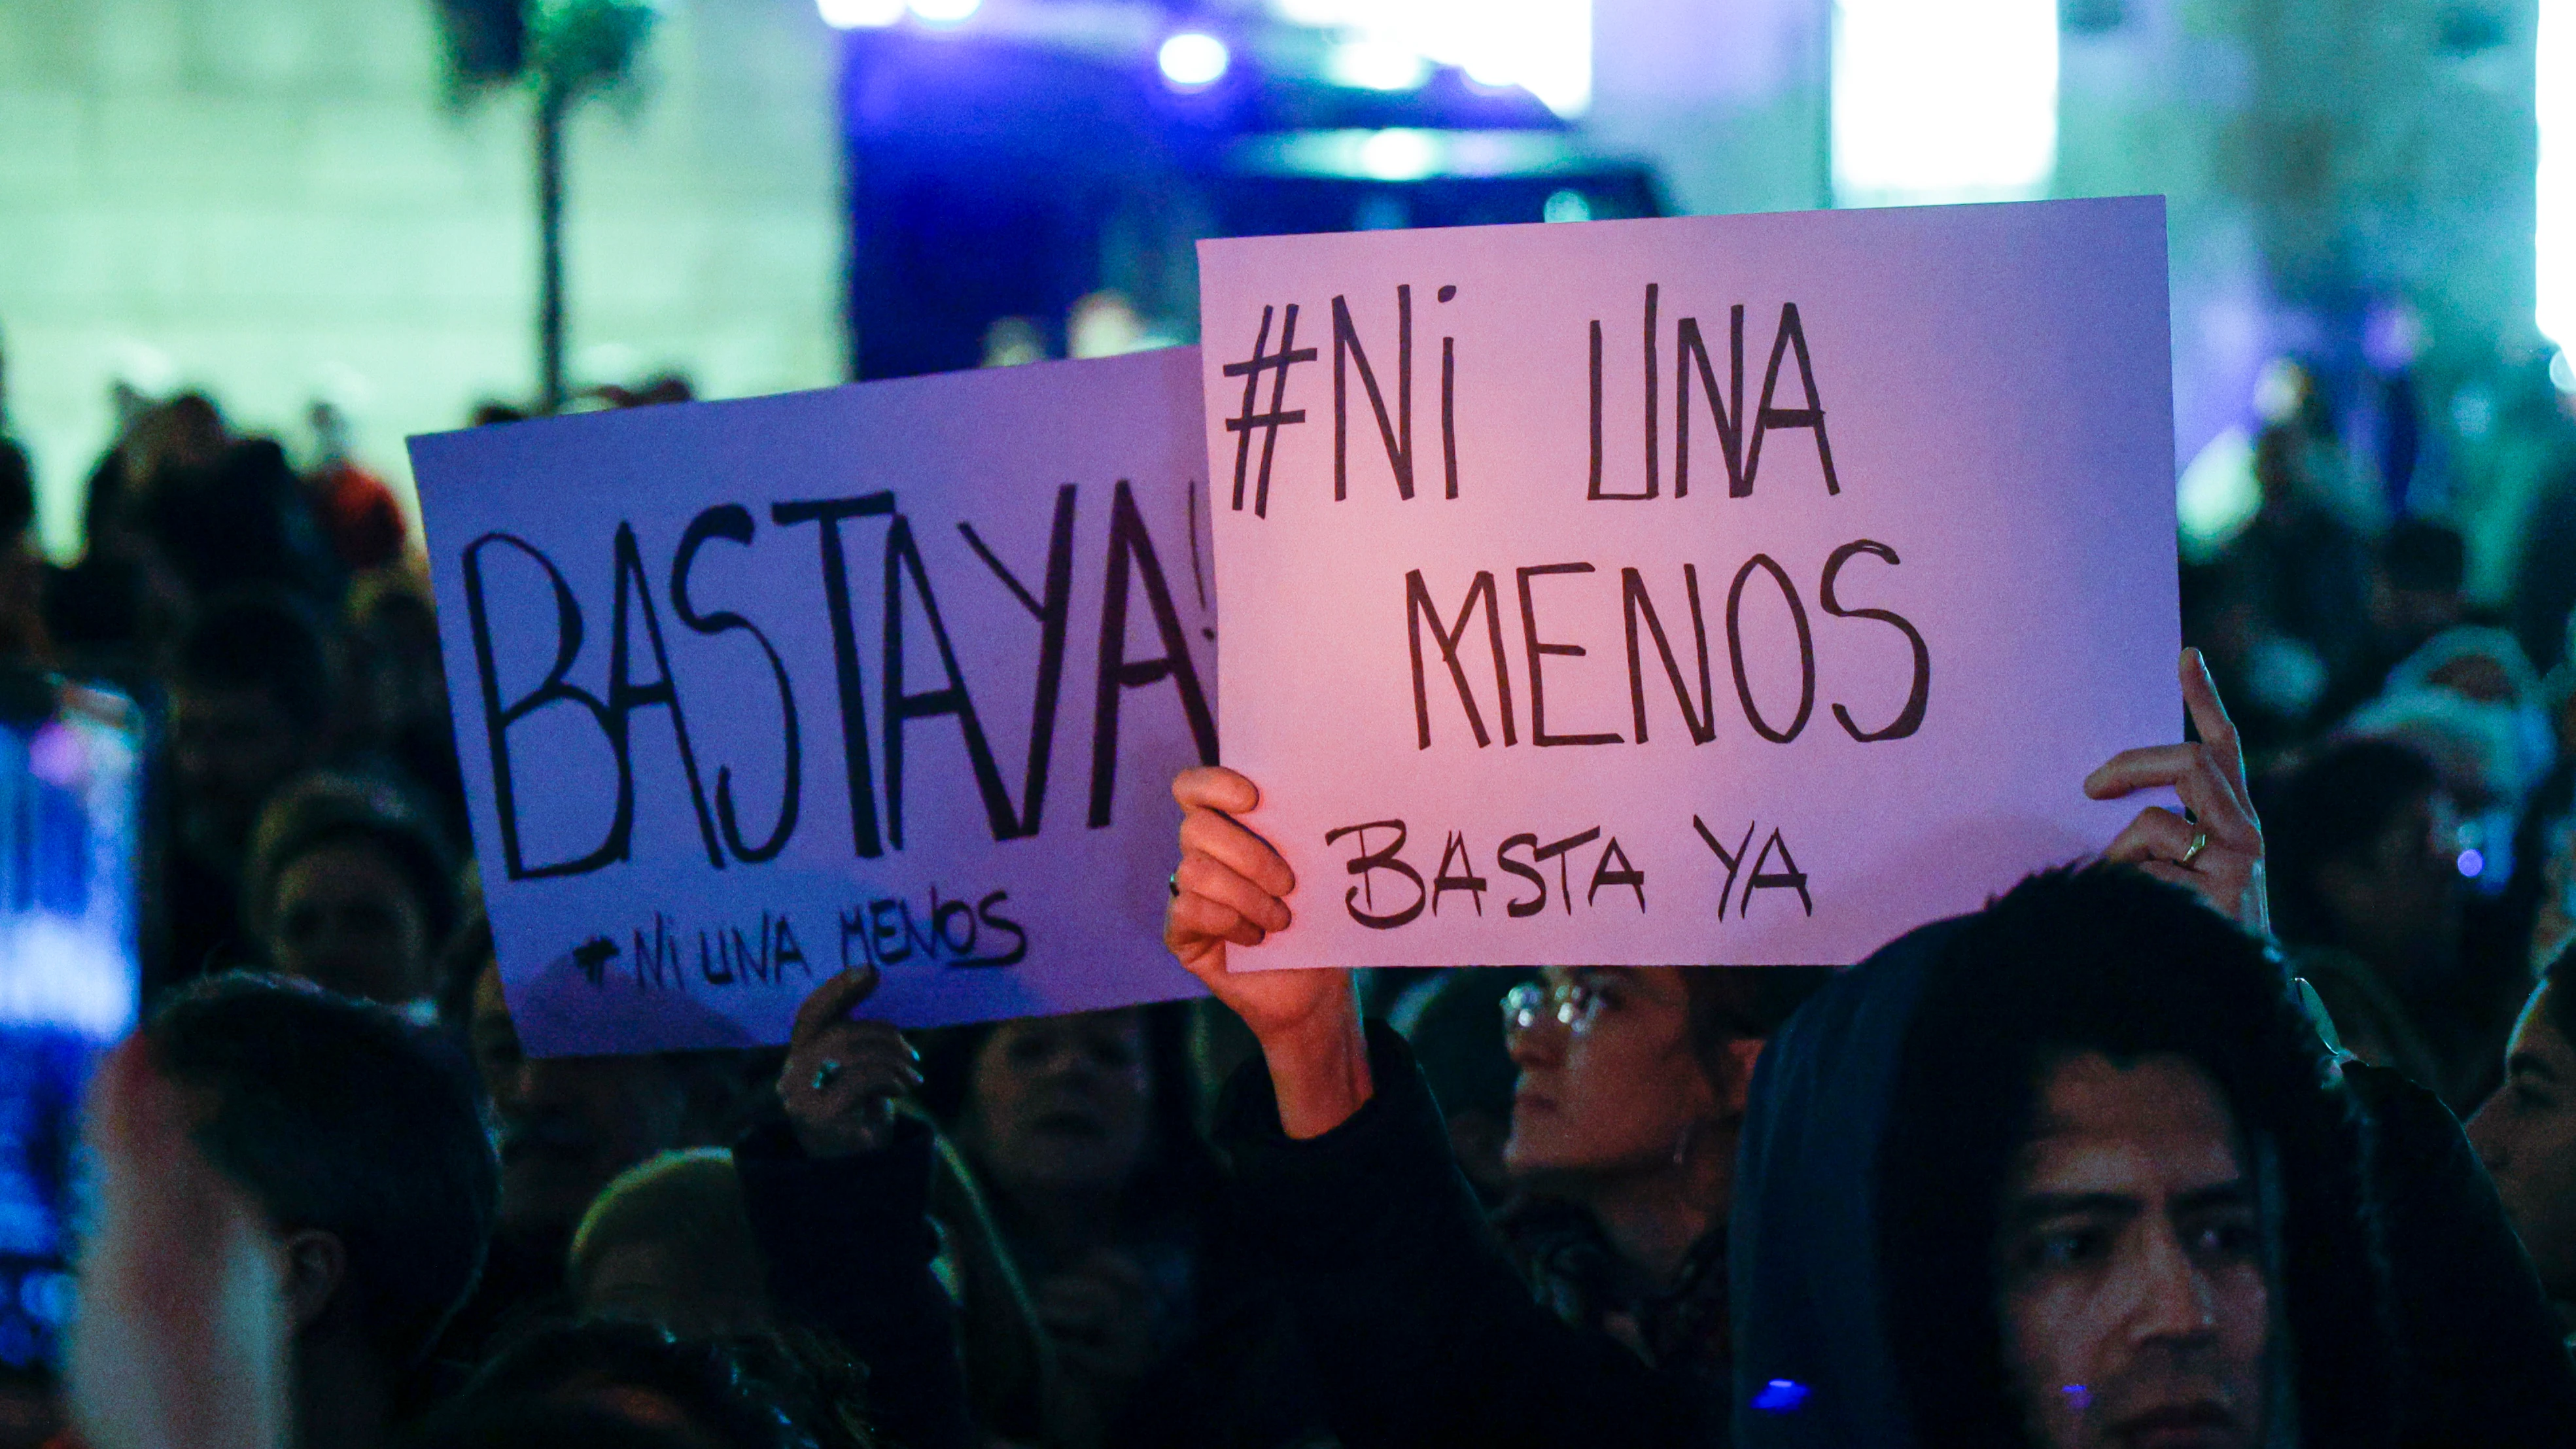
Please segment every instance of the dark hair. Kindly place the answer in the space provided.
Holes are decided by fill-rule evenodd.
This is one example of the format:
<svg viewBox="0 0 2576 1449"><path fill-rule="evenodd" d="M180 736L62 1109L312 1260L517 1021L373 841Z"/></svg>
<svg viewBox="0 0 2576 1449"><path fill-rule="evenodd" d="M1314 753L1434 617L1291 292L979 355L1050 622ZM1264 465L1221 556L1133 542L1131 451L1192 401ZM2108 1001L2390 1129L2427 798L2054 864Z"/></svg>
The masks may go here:
<svg viewBox="0 0 2576 1449"><path fill-rule="evenodd" d="M356 839L378 848L408 881L421 908L431 950L439 950L457 925L460 893L451 852L437 825L399 786L384 780L330 772L313 772L287 784L267 804L253 833L251 856L245 879L244 919L255 933L265 936L274 910L277 882L297 860L324 847Z"/></svg>
<svg viewBox="0 0 2576 1449"><path fill-rule="evenodd" d="M0 542L15 543L34 523L36 516L36 499L32 468L26 453L13 441L0 436Z"/></svg>
<svg viewBox="0 0 2576 1449"><path fill-rule="evenodd" d="M2316 886L2317 873L2325 866L2354 859L2369 850L2399 809L2414 797L2438 788L2440 776L2431 760L2414 747L2393 740L2363 737L2340 740L2266 781L2257 798L2264 821L2275 929L2284 940L2302 944L2341 945Z"/></svg>
<svg viewBox="0 0 2576 1449"><path fill-rule="evenodd" d="M2053 1054L2096 1050L2120 1060L2171 1052L2205 1070L2231 1109L2254 1160L2246 1163L2278 1225L2272 1261L2303 1442L2357 1447L2391 1442L2395 1353L2386 1275L2366 1180L2364 1122L2275 954L2189 893L2125 867L2098 865L2035 874L1965 923L1933 965L1901 1049L1879 1166L1880 1250L1890 1338L1915 1422L1947 1444L2020 1445L2023 1419L2009 1389L1991 1254L2007 1170L2032 1128L2041 1076Z"/></svg>
<svg viewBox="0 0 2576 1449"><path fill-rule="evenodd" d="M2429 520L2410 518L2396 522L2378 544L2379 565L2391 586L2402 589L2456 594L2465 580L2465 541L2457 529Z"/></svg>
<svg viewBox="0 0 2576 1449"><path fill-rule="evenodd" d="M466 1064L446 1042L388 1010L283 978L232 973L196 982L167 999L144 1029L157 1065L176 1082L203 1092L213 1104L194 1136L216 1167L251 1193L280 1228L331 1231L345 1246L347 1272L339 1294L383 1360L400 1368L419 1360L477 1280L496 1214L497 1169Z"/></svg>
<svg viewBox="0 0 2576 1449"><path fill-rule="evenodd" d="M323 632L308 612L287 595L266 589L228 594L211 601L179 638L168 669L173 687L263 691L293 719L312 728L320 728L334 704L334 681Z"/></svg>
<svg viewBox="0 0 2576 1449"><path fill-rule="evenodd" d="M687 1415L695 1443L710 1437L734 1449L862 1449L873 1442L856 1403L863 1371L846 1353L810 1335L760 1334L711 1339L682 1338L661 1325L626 1320L598 1319L539 1328L505 1347L478 1372L459 1397L459 1404L556 1399L611 1387L640 1389L669 1401Z"/></svg>
<svg viewBox="0 0 2576 1449"><path fill-rule="evenodd" d="M1682 968L1681 976L1688 995L1688 1029L1691 1046L1703 1071L1722 1099L1748 1084L1735 1080L1739 1068L1729 1048L1742 1040L1768 1040L1806 1000L1833 978L1834 968L1819 966L1709 966Z"/></svg>

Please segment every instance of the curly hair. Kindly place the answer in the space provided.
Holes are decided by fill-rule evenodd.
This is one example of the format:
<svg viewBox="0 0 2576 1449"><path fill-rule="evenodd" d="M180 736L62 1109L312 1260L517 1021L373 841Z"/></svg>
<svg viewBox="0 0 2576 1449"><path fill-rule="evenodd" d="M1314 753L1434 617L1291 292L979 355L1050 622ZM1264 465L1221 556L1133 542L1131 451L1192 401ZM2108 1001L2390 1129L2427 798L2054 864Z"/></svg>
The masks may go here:
<svg viewBox="0 0 2576 1449"><path fill-rule="evenodd" d="M1918 1425L1938 1425L1943 1444L2019 1447L2027 1434L2008 1379L1992 1258L2007 1170L2035 1120L2041 1075L2051 1055L2092 1050L2122 1061L2171 1052L2203 1069L2232 1109L2256 1160L2248 1166L2274 1223L2266 1264L2286 1332L2274 1382L2288 1388L2302 1443L2342 1448L2393 1443L2396 1353L2390 1292L2367 1175L2367 1126L2276 955L2191 894L2128 868L2101 864L2036 873L1966 922L1935 963L1901 1050L1879 1168L1881 1278L1901 1380Z"/></svg>

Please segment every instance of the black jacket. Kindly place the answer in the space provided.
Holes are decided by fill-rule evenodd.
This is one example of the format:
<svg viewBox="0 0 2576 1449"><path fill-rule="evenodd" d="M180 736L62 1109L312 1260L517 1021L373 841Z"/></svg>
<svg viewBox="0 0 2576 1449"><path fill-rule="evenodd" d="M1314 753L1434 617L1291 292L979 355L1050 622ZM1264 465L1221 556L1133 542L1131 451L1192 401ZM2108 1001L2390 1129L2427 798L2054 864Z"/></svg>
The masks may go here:
<svg viewBox="0 0 2576 1449"><path fill-rule="evenodd" d="M1377 1094L1349 1120L1319 1138L1287 1139L1261 1062L1250 1062L1230 1084L1217 1126L1218 1145L1232 1157L1229 1219L1262 1252L1276 1289L1289 1303L1320 1380L1334 1430L1351 1449L1385 1446L1697 1446L1723 1443L1724 1403L1702 1403L1682 1378L1653 1370L1615 1339L1568 1325L1538 1303L1517 1275L1451 1155L1443 1119L1402 1038L1372 1022L1368 1050Z"/></svg>

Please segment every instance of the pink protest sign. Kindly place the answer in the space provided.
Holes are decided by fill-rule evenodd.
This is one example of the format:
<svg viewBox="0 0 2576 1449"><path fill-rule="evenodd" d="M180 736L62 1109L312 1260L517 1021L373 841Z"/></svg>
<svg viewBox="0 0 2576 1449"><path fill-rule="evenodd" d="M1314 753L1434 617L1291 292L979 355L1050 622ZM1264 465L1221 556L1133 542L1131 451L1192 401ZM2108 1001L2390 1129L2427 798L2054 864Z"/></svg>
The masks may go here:
<svg viewBox="0 0 2576 1449"><path fill-rule="evenodd" d="M2118 749L2178 738L2176 593L2166 268L2161 200L2131 199L1250 239L1202 243L1202 364L1223 619L1223 758L1266 791L1251 821L1297 870L1296 926L1236 961L1259 965L1847 963L1920 921L1973 908L2030 869L2101 849L2138 804L2087 802L2080 781Z"/></svg>
<svg viewBox="0 0 2576 1449"><path fill-rule="evenodd" d="M1171 775L1213 755L1215 638L1195 354L1173 352L889 382L759 399L603 413L413 439L451 696L483 885L514 1024L537 1055L781 1043L806 992L844 967L875 965L882 983L863 1011L912 1026L1150 1002L1198 990L1159 944L1177 818Z"/></svg>

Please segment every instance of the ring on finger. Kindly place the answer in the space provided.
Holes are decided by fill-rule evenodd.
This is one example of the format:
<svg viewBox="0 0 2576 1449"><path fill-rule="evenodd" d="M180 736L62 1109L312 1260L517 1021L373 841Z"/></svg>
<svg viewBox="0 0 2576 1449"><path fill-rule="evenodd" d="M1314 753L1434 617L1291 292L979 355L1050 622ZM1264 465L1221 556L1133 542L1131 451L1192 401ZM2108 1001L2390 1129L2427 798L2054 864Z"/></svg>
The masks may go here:
<svg viewBox="0 0 2576 1449"><path fill-rule="evenodd" d="M2196 859L2209 846L2209 837L2205 830L2195 833L2187 848L2180 858L2179 864L2186 868L2191 867Z"/></svg>
<svg viewBox="0 0 2576 1449"><path fill-rule="evenodd" d="M818 1094L828 1090L844 1071L843 1064L837 1060L825 1059L817 1068L811 1080L811 1089Z"/></svg>

